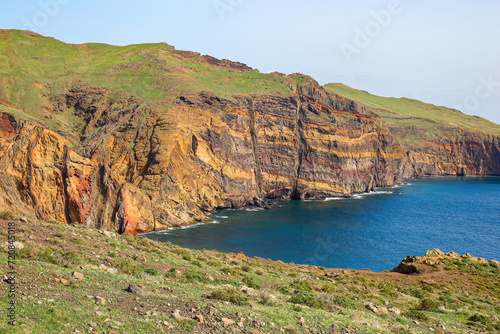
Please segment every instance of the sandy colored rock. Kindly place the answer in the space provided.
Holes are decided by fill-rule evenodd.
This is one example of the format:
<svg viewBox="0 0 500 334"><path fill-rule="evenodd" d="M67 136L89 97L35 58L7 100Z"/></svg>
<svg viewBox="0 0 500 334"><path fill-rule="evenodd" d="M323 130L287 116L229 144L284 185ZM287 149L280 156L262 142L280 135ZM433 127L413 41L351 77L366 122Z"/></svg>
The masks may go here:
<svg viewBox="0 0 500 334"><path fill-rule="evenodd" d="M86 279L85 278L85 276L81 273L75 271L75 272L72 273L73 278L80 280Z"/></svg>

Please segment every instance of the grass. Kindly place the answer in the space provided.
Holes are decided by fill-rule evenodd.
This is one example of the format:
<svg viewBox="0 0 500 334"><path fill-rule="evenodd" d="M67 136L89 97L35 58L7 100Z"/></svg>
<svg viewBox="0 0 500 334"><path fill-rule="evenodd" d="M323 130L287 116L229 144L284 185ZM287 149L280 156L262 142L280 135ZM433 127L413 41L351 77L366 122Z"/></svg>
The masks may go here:
<svg viewBox="0 0 500 334"><path fill-rule="evenodd" d="M293 93L289 87L295 82L310 80L303 76L290 77L274 74L264 74L252 69L240 72L224 67L211 65L203 61L200 57L186 58L181 57L172 46L164 43L142 44L120 46L92 43L76 45L63 42L24 31L14 30L0 30L0 78L5 84L0 85L0 97L5 98L19 108L0 105L0 109L13 113L18 119L31 119L46 125L51 130L63 130L70 136L80 136L85 124L84 119L71 108L60 111L54 111L52 97L67 93L69 88L86 87L101 88L111 104L112 116L127 106L128 98L133 96L153 104L159 108L168 108L170 101L183 91L189 90L200 91L210 91L222 97L231 99L233 95L262 94L289 95Z"/></svg>
<svg viewBox="0 0 500 334"><path fill-rule="evenodd" d="M31 223L17 222L17 239L25 245L18 253L18 325L15 331L4 322L0 323L0 333L40 333L89 331L91 321L98 326L93 331L108 332L113 322L122 323L117 328L120 333L147 333L167 331L174 333L201 333L230 330L219 321L223 317L245 324L243 330L250 332L259 329L266 333L279 333L290 327L297 332L306 332L311 329L320 332L331 332L334 328L366 333L427 333L429 328L443 323L448 333L474 332L484 330L497 331L500 324L496 319L500 316L500 272L497 267L471 259L463 259L463 265L452 259L445 259L433 278L363 271L329 269L276 262L259 258L240 259L236 254L184 249L168 243L161 243L129 235L120 235L110 241L107 237L90 228L35 221ZM401 309L402 315L374 313L364 308L368 303ZM143 285L150 293L146 296L134 295L126 291L129 283ZM171 317L171 312L177 308L186 320L178 321ZM107 299L106 305L95 304L95 295ZM85 276L84 280L73 279L73 271L81 272ZM191 319L197 314L204 316L204 325ZM99 266L118 268L118 274L112 274ZM54 282L51 278L63 278L68 281L66 285ZM299 317L304 317L308 328L298 325ZM366 325L377 321L382 327L376 329ZM0 229L6 232L6 221L0 221ZM7 252L2 247L0 257L6 260ZM6 308L7 298L3 298L1 304ZM354 315L360 318L361 322L350 319ZM242 290L243 284L254 290ZM105 313L103 317L96 315L97 311ZM75 238L79 243L66 242Z"/></svg>

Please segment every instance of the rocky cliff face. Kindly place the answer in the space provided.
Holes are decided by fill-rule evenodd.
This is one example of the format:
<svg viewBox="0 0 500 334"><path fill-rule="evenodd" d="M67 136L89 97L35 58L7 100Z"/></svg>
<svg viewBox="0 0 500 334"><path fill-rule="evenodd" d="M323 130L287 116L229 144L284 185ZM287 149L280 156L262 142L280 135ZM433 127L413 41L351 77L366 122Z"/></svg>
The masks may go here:
<svg viewBox="0 0 500 334"><path fill-rule="evenodd" d="M369 109L371 104L350 100L304 75L263 74L243 64L178 50L164 43L118 47L101 44L71 45L25 31L0 30L0 51L10 56L0 58L0 170L0 209L35 218L80 224L121 232L138 233L207 221L206 214L218 208L251 205L266 205L269 199L319 199L331 196L345 196L383 186L391 186L406 178L445 174L500 175L499 136L483 132L473 120L444 121L435 115L449 115L450 110L419 109L414 118L405 113L415 109L415 104L406 105L402 114L386 109L387 123ZM412 123L414 119L433 124L435 132ZM487 124L490 133L500 133L494 125ZM401 146L402 138L416 139ZM456 124L465 124L461 130Z"/></svg>
<svg viewBox="0 0 500 334"><path fill-rule="evenodd" d="M402 181L403 156L401 148L393 136L377 121L377 117L348 100L328 94L316 83L294 87L294 94L287 97L267 95L234 96L231 101L207 92L188 92L175 97L166 111L148 107L143 101L136 99L121 101L119 110L113 109L117 101L110 100L107 89L81 88L53 97L55 113L71 108L87 122L81 137L81 148L63 137L38 125L27 124L19 129L12 115L3 114L1 130L4 150L0 162L0 170L4 176L0 180L1 206L20 214L33 214L40 218L87 225L122 232L136 233L206 221L206 214L218 208L260 204L267 199L291 198L296 199L347 196L355 192L363 192L378 186L390 186Z"/></svg>
<svg viewBox="0 0 500 334"><path fill-rule="evenodd" d="M500 137L492 135L480 134L465 131L461 131L448 141L437 140L420 142L418 146L408 149L405 154L405 161L403 175L406 178L417 178L425 176L440 175L500 175Z"/></svg>

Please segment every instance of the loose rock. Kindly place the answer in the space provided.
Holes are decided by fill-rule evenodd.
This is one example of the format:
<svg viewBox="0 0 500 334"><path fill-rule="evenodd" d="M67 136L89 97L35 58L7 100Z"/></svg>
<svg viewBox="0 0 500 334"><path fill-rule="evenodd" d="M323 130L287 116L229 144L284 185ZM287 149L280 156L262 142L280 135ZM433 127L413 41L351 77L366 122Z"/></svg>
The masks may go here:
<svg viewBox="0 0 500 334"><path fill-rule="evenodd" d="M95 303L98 304L102 305L106 304L106 299L102 297L98 296L95 296Z"/></svg>
<svg viewBox="0 0 500 334"><path fill-rule="evenodd" d="M378 313L378 308L372 303L370 303L364 307L368 308L367 309L375 313Z"/></svg>
<svg viewBox="0 0 500 334"><path fill-rule="evenodd" d="M231 319L226 318L222 317L224 318L221 318L221 320L223 323L225 327L232 325L236 322L235 321Z"/></svg>
<svg viewBox="0 0 500 334"><path fill-rule="evenodd" d="M395 307L392 307L388 309L388 311L397 315L400 315L401 314L401 310L399 308Z"/></svg>
<svg viewBox="0 0 500 334"><path fill-rule="evenodd" d="M143 288L137 285L131 284L129 284L129 286L127 289L127 291L132 293L135 294L144 296L149 294L149 292Z"/></svg>
<svg viewBox="0 0 500 334"><path fill-rule="evenodd" d="M81 273L75 271L75 272L72 273L72 276L76 279L82 280L85 279L84 275Z"/></svg>

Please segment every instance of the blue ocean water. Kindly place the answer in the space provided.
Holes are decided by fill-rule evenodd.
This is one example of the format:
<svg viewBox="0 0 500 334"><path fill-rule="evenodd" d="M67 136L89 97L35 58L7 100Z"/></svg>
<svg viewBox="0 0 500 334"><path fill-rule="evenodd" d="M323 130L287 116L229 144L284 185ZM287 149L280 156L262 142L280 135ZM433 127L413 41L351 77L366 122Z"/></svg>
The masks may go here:
<svg viewBox="0 0 500 334"><path fill-rule="evenodd" d="M373 193L360 195L350 199L331 199L324 201L280 201L270 210L245 209L217 211L210 216L216 222L183 229L176 229L151 233L144 236L157 240L166 241L193 249L215 249L225 252L242 252L248 256L256 256L300 264L309 264L327 267L361 269L368 268L374 271L390 270L408 255L423 255L427 249L438 248L445 252L454 251L460 254L468 253L488 259L500 259L500 177L442 177L410 181L394 188L382 188Z"/></svg>

